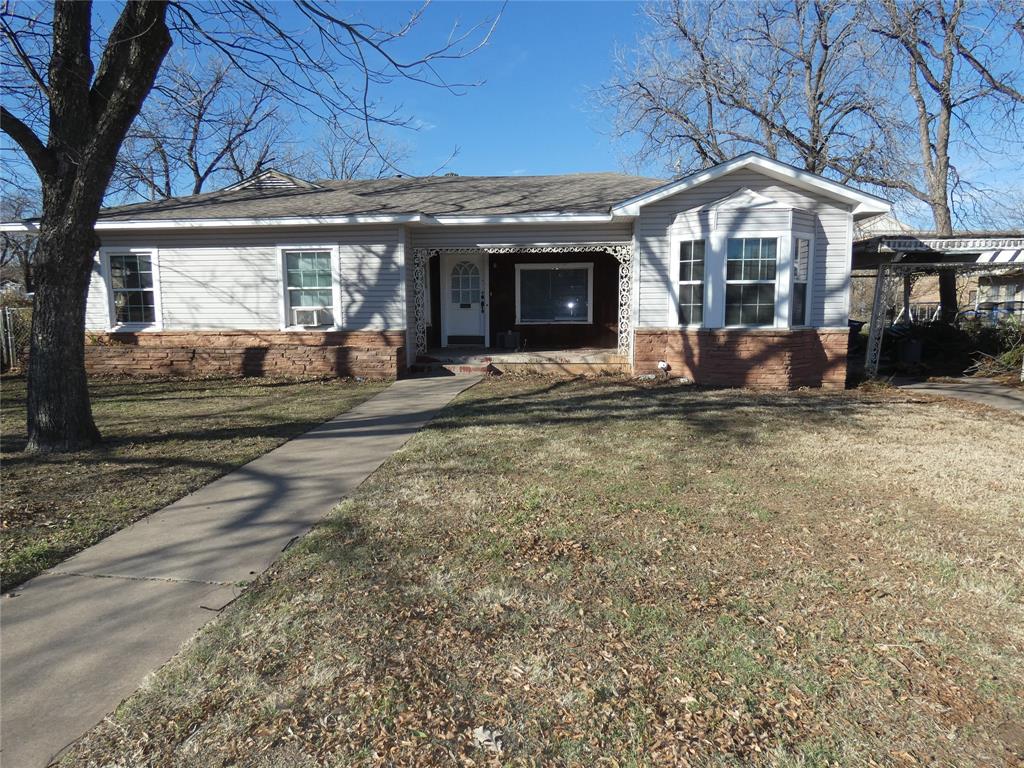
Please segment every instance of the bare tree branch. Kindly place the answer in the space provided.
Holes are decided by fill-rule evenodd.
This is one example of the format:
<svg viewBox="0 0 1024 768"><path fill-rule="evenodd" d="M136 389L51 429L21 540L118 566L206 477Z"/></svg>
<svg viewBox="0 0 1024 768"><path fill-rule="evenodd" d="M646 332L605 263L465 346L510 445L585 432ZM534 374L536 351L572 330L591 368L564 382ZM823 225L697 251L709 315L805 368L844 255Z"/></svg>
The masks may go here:
<svg viewBox="0 0 1024 768"><path fill-rule="evenodd" d="M40 177L49 176L54 170L55 165L53 155L47 148L31 128L14 115L4 106L0 105L0 125L3 131L15 141L28 158Z"/></svg>

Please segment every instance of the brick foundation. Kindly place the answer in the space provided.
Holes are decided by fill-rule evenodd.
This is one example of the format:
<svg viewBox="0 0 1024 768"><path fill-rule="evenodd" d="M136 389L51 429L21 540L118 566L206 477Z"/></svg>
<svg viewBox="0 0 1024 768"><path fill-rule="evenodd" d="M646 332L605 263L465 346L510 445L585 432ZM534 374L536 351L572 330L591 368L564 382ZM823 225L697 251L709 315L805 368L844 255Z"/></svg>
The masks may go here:
<svg viewBox="0 0 1024 768"><path fill-rule="evenodd" d="M767 389L788 389L807 386L840 389L845 388L849 332L844 329L707 329L694 330L673 329L640 329L636 332L634 369L636 374L655 373L660 360L666 360L671 367L669 375L686 377L699 384Z"/></svg>
<svg viewBox="0 0 1024 768"><path fill-rule="evenodd" d="M314 332L182 331L138 333L88 333L86 343L86 369L91 374L107 375L164 376L239 375L289 378L312 376L363 377L373 379L394 379L405 372L405 331Z"/></svg>

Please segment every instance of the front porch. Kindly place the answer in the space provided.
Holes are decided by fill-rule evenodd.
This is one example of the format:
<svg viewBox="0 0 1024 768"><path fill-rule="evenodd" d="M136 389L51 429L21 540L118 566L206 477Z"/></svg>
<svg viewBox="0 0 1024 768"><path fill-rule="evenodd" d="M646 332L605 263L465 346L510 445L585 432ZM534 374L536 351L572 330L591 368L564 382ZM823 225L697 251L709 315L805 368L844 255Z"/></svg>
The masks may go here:
<svg viewBox="0 0 1024 768"><path fill-rule="evenodd" d="M581 242L560 244L482 245L471 247L414 248L410 278L410 364L413 372L442 368L454 372L543 372L579 375L606 372L627 372L631 369L633 332L632 325L633 252L630 242Z"/></svg>

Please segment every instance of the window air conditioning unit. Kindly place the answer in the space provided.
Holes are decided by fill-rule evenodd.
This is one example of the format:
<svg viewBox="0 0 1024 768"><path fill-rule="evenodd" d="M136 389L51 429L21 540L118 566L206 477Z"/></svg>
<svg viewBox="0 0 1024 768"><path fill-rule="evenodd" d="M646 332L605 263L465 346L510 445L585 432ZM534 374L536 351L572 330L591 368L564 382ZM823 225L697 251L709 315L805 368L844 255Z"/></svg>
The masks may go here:
<svg viewBox="0 0 1024 768"><path fill-rule="evenodd" d="M296 326L313 327L324 324L322 320L326 308L322 306L315 307L292 307L293 323Z"/></svg>

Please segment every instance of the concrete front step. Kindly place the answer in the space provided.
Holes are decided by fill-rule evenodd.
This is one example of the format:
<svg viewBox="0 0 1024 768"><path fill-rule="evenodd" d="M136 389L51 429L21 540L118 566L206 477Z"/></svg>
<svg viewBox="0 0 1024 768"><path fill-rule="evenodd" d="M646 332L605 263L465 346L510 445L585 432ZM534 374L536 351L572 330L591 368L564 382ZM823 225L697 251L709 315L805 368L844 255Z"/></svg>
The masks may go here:
<svg viewBox="0 0 1024 768"><path fill-rule="evenodd" d="M443 362L418 362L411 365L408 372L412 375L441 375L470 376L510 374L517 375L536 375L569 377L586 376L618 375L631 373L628 364L621 362L566 362L544 361L513 361L495 360L488 363L477 362L467 363Z"/></svg>
<svg viewBox="0 0 1024 768"><path fill-rule="evenodd" d="M491 365L480 363L463 364L459 363L425 362L417 362L408 367L411 375L440 375L473 376L487 375L495 372Z"/></svg>

